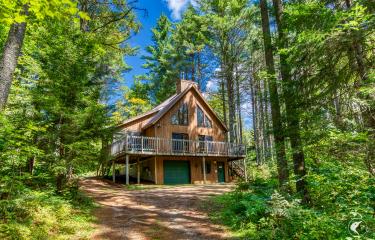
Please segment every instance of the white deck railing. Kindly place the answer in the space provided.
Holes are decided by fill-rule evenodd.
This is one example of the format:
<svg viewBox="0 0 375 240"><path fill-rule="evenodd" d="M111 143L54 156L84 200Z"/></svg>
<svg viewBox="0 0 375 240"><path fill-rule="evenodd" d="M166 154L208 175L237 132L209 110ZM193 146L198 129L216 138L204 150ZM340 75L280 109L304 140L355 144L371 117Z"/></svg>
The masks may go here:
<svg viewBox="0 0 375 240"><path fill-rule="evenodd" d="M110 147L110 152L112 156L117 156L121 154L157 155L175 155L198 156L219 156L238 157L242 157L246 155L245 145L225 142L205 141L170 139L158 138L154 137L136 136L126 135L125 137L112 143Z"/></svg>

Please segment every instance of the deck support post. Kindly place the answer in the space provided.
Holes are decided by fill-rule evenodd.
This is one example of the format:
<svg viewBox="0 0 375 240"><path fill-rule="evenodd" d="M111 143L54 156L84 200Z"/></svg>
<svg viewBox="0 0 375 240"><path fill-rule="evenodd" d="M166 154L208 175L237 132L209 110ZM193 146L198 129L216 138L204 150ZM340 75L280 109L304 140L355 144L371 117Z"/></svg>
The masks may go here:
<svg viewBox="0 0 375 240"><path fill-rule="evenodd" d="M246 162L246 158L243 159L244 174L245 182L247 182L248 181L247 176L247 169Z"/></svg>
<svg viewBox="0 0 375 240"><path fill-rule="evenodd" d="M155 167L154 165L155 173L154 172L155 179L155 184L158 184L157 177L158 177L157 174L157 159L155 155L154 159L154 163Z"/></svg>
<svg viewBox="0 0 375 240"><path fill-rule="evenodd" d="M126 167L125 171L127 172L125 172L126 178L126 185L129 185L129 156L128 154L125 156L126 160Z"/></svg>
<svg viewBox="0 0 375 240"><path fill-rule="evenodd" d="M140 184L140 162L138 157L137 160L137 184Z"/></svg>
<svg viewBox="0 0 375 240"><path fill-rule="evenodd" d="M202 160L203 170L204 184L206 184L206 170L205 157L203 156Z"/></svg>
<svg viewBox="0 0 375 240"><path fill-rule="evenodd" d="M112 163L112 179L115 184L115 160L113 160Z"/></svg>

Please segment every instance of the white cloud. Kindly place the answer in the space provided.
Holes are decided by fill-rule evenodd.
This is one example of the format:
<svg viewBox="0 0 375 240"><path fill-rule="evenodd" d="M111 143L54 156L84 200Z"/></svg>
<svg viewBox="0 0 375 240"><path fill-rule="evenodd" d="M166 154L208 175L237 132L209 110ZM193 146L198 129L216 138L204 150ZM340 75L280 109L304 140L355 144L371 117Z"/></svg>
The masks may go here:
<svg viewBox="0 0 375 240"><path fill-rule="evenodd" d="M190 3L194 6L195 4L196 6L196 1L194 0L164 0L167 2L168 6L168 7L172 12L172 18L177 20L181 19L181 15L182 13L185 9L189 2Z"/></svg>
<svg viewBox="0 0 375 240"><path fill-rule="evenodd" d="M210 91L211 91L215 90L215 86L216 84L213 80L209 80L208 82L207 80L206 89Z"/></svg>

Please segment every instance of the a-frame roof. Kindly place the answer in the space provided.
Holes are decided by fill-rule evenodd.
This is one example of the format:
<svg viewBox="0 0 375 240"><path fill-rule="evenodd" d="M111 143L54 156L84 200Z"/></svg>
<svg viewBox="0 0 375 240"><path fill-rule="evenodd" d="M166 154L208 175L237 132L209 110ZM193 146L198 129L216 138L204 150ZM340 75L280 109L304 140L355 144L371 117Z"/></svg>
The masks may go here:
<svg viewBox="0 0 375 240"><path fill-rule="evenodd" d="M151 110L145 113L125 121L117 127L120 127L129 124L139 119L148 117L150 118L147 122L142 128L142 130L144 130L152 126L158 122L177 102L185 96L187 92L191 90L196 92L198 96L202 101L205 105L205 106L212 114L223 128L227 131L228 131L227 127L225 125L220 119L216 113L210 106L204 97L196 87L195 85L191 84L191 85L178 94L175 94L157 106Z"/></svg>

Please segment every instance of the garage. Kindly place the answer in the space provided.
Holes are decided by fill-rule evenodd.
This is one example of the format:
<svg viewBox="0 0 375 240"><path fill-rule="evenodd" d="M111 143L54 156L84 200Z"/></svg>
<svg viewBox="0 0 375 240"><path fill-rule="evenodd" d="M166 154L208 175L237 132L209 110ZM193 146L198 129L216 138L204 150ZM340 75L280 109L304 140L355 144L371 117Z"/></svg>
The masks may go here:
<svg viewBox="0 0 375 240"><path fill-rule="evenodd" d="M166 160L163 162L164 174L164 184L190 184L190 166L189 161L180 161Z"/></svg>

